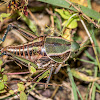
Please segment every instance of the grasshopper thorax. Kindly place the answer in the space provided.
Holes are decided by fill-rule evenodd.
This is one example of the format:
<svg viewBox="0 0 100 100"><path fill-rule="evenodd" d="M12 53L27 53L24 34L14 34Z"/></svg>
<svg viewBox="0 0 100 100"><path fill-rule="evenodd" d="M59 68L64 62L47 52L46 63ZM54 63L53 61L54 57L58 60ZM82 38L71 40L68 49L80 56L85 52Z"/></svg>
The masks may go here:
<svg viewBox="0 0 100 100"><path fill-rule="evenodd" d="M68 41L60 37L46 37L44 44L44 45L46 52L46 53L48 57L56 62L60 63L66 61L69 57L71 53L71 43Z"/></svg>

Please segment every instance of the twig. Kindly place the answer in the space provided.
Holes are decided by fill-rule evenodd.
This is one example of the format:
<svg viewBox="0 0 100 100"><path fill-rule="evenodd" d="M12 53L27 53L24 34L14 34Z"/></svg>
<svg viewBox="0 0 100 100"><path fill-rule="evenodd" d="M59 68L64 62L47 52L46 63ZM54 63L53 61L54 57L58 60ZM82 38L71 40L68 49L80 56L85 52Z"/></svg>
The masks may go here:
<svg viewBox="0 0 100 100"><path fill-rule="evenodd" d="M2 100L7 97L13 94L7 93L5 94L7 95L0 96L0 100ZM15 93L19 90L16 90L18 89L14 90L14 94Z"/></svg>
<svg viewBox="0 0 100 100"><path fill-rule="evenodd" d="M57 86L52 95L51 98L53 98L57 92L59 88L59 86Z"/></svg>
<svg viewBox="0 0 100 100"><path fill-rule="evenodd" d="M8 82L10 81L7 82L8 84L12 83L10 84L15 83L20 83L18 82L28 83L26 82L34 83L42 85L46 85L46 83L47 85L56 86L63 86L61 84L49 83L47 84L47 83L39 82L27 81L23 80L25 81L18 80L14 80L16 81L12 81Z"/></svg>
<svg viewBox="0 0 100 100"><path fill-rule="evenodd" d="M34 91L30 91L30 95L31 95L36 98L40 100L51 100L50 98L47 98L43 96L40 93L39 94L37 90L34 88ZM25 87L28 87L29 86L30 88L32 88L31 83L28 82L28 83L25 84ZM34 91L36 91L34 92ZM27 89L28 90L28 89ZM28 91L27 92L28 92Z"/></svg>
<svg viewBox="0 0 100 100"><path fill-rule="evenodd" d="M9 0L4 0L4 2L2 3L0 3L0 6L6 5L11 1Z"/></svg>
<svg viewBox="0 0 100 100"><path fill-rule="evenodd" d="M40 26L38 22L38 20L32 13L28 8L28 13L30 14L32 18L36 23L36 24Z"/></svg>
<svg viewBox="0 0 100 100"><path fill-rule="evenodd" d="M47 13L53 16L57 16L60 22L61 25L62 21L59 15L52 12L48 9L46 8Z"/></svg>
<svg viewBox="0 0 100 100"><path fill-rule="evenodd" d="M6 73L6 75L14 75L25 74L29 74L31 72L27 71L29 72L20 72L10 73Z"/></svg>
<svg viewBox="0 0 100 100"><path fill-rule="evenodd" d="M54 20L53 15L50 16L51 20L51 28L52 26L51 32L53 35L54 31ZM50 8L50 10L53 14L52 8Z"/></svg>
<svg viewBox="0 0 100 100"><path fill-rule="evenodd" d="M37 95L37 94L31 91L30 94L31 95L36 98L40 100L51 100L53 99L47 98L41 95Z"/></svg>
<svg viewBox="0 0 100 100"><path fill-rule="evenodd" d="M93 81L92 86L90 90L89 96L89 100L91 100L92 92L94 84L94 83Z"/></svg>

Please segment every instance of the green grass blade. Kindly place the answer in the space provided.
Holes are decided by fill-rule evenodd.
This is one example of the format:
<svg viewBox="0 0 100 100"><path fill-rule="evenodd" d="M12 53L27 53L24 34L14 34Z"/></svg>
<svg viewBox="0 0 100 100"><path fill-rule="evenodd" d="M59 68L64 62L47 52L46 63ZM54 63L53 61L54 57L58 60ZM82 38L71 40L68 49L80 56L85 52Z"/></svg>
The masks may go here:
<svg viewBox="0 0 100 100"><path fill-rule="evenodd" d="M99 89L100 91L100 85L98 83L94 83L98 90Z"/></svg>
<svg viewBox="0 0 100 100"><path fill-rule="evenodd" d="M67 8L74 11L78 11L76 9L71 6L71 8L69 3L68 3L64 0L37 0L43 2L54 5L55 6L57 6Z"/></svg>
<svg viewBox="0 0 100 100"><path fill-rule="evenodd" d="M69 77L72 87L74 98L74 100L78 100L78 98L76 86L74 82L74 81L70 68L68 67L67 69Z"/></svg>
<svg viewBox="0 0 100 100"><path fill-rule="evenodd" d="M95 62L96 61L95 58L93 58L90 54L90 52L89 54L86 50L85 52L86 56L91 60Z"/></svg>
<svg viewBox="0 0 100 100"><path fill-rule="evenodd" d="M98 65L97 62L90 61L82 59L77 58L78 60L88 63L96 65Z"/></svg>
<svg viewBox="0 0 100 100"><path fill-rule="evenodd" d="M86 95L86 99L84 100L88 100L88 99L90 88L92 85L92 84L91 82L88 86Z"/></svg>
<svg viewBox="0 0 100 100"><path fill-rule="evenodd" d="M98 44L95 36L94 29L93 25L91 25L91 28L89 30L91 34L91 36L94 42L95 46L96 49L99 54L100 54L100 48Z"/></svg>
<svg viewBox="0 0 100 100"><path fill-rule="evenodd" d="M95 100L96 88L95 84L94 86L93 84L92 96L92 98L90 99ZM94 72L95 75L93 76L97 77L98 69L99 68L95 67L95 74ZM95 82L94 81L94 83L95 83Z"/></svg>
<svg viewBox="0 0 100 100"><path fill-rule="evenodd" d="M82 12L83 10L83 13L92 18L96 20L99 20L100 18L100 13L97 12L87 7L81 6L80 5ZM96 16L96 14L97 14L97 15Z"/></svg>
<svg viewBox="0 0 100 100"><path fill-rule="evenodd" d="M83 100L83 99L77 87L76 88L78 93L81 100Z"/></svg>

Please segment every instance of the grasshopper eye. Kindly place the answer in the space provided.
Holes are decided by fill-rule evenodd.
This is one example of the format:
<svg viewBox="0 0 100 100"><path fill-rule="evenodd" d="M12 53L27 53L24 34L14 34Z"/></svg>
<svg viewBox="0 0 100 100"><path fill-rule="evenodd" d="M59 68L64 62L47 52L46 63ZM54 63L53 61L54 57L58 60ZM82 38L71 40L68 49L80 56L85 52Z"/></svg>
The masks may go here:
<svg viewBox="0 0 100 100"><path fill-rule="evenodd" d="M62 38L58 37L46 37L45 44L44 45L46 52L46 53L48 57L56 62L60 63L65 61L69 58L70 54L71 49L70 51L71 43L70 42Z"/></svg>

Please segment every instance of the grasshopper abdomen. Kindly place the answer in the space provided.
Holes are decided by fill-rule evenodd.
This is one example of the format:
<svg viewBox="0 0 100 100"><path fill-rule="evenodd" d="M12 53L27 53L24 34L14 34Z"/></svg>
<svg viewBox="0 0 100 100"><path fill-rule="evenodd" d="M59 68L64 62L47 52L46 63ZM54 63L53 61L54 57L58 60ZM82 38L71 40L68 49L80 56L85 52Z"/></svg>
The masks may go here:
<svg viewBox="0 0 100 100"><path fill-rule="evenodd" d="M7 55L13 55L18 56L25 59L29 60L33 62L35 62L40 59L42 59L42 57L47 57L46 52L44 48L44 38L42 37L40 37L31 42L25 44L14 46L8 46L2 49L1 52L6 54Z"/></svg>

